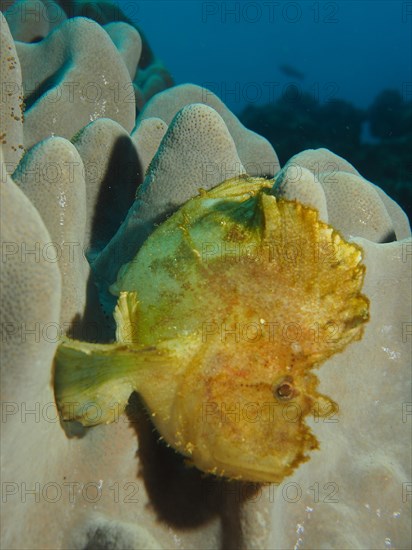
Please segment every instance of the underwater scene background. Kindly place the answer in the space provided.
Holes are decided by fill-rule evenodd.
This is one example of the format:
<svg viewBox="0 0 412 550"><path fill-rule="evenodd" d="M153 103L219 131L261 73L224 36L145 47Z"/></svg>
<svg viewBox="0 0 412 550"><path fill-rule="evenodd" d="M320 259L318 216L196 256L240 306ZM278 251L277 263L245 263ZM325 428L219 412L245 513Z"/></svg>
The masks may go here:
<svg viewBox="0 0 412 550"><path fill-rule="evenodd" d="M279 2L275 1L189 1L147 0L141 2L122 0L118 4L132 20L143 29L153 49L169 70L176 84L192 82L211 90L235 113L246 126L269 140L274 147L282 165L295 154L307 148L327 147L356 166L363 176L381 187L401 205L411 220L412 212L412 76L412 8L409 1L364 0Z"/></svg>
<svg viewBox="0 0 412 550"><path fill-rule="evenodd" d="M412 279L411 200L412 1L178 1L0 0L0 237L1 547L9 549L202 550L406 549L411 547L412 461L411 429Z"/></svg>

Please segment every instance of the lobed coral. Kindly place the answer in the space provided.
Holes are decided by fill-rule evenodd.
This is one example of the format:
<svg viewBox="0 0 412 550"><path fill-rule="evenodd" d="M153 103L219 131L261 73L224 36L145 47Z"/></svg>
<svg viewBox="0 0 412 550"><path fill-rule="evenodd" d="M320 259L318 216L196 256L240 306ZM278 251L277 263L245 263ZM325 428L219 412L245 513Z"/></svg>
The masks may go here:
<svg viewBox="0 0 412 550"><path fill-rule="evenodd" d="M412 145L412 101L404 100L399 92L394 90L384 90L375 99L368 110L362 110L346 101L337 99L322 104L308 93L299 94L289 97L285 94L277 101L268 105L258 106L248 105L240 116L241 121L249 128L265 136L275 148L281 161L284 162L303 148L317 148L326 146L347 159L358 168L367 179L376 183L397 202L412 220L412 200L410 152Z"/></svg>
<svg viewBox="0 0 412 550"><path fill-rule="evenodd" d="M406 548L410 543L410 370L410 281L412 246L408 221L401 208L380 189L362 177L351 164L325 149L307 150L291 158L281 170L276 153L265 139L245 129L212 92L193 85L173 86L169 74L151 52L142 34L110 3L35 1L40 17L27 16L28 0L13 3L1 18L1 233L2 245L1 294L2 504L2 548L209 548L234 547L267 548L311 547L358 548ZM319 209L319 216L364 250L366 274L363 292L370 301L370 321L361 340L324 363L319 375L321 392L335 397L340 407L339 415L323 420L315 415L310 425L322 448L280 485L260 486L204 478L159 441L135 396L130 400L127 420L87 430L59 421L53 394L53 356L63 333L91 341L109 342L115 335L110 321L113 305L107 289L115 280L119 267L133 257L157 224L204 188L211 189L227 178L247 173L256 176L276 176L279 194Z"/></svg>

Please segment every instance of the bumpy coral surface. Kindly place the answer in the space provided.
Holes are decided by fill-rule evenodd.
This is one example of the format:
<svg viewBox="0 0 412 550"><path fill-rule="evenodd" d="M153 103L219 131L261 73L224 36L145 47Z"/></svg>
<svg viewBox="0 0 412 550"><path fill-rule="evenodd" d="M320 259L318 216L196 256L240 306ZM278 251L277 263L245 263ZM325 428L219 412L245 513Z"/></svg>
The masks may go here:
<svg viewBox="0 0 412 550"><path fill-rule="evenodd" d="M411 336L410 299L412 244L408 220L398 205L345 161L326 149L305 151L292 158L281 170L276 154L266 140L245 129L216 97L191 84L174 87L167 71L151 51L143 34L110 3L20 1L10 5L1 17L1 228L2 250L1 277L2 522L1 546L5 548L265 548L407 548L410 544L411 463L410 446L411 411L409 369ZM363 291L370 303L370 316L363 337L326 361L318 373L320 393L332 396L339 405L339 413L325 416L320 409L307 421L322 448L285 480L268 486L222 481L201 475L161 442L135 394L130 400L126 415L109 425L86 429L58 418L53 391L53 358L63 335L91 342L114 341L112 316L115 300L108 289L115 282L120 267L134 257L156 226L203 189L211 190L226 179L243 174L276 178L278 196L318 209L320 220L335 227L347 241L363 249L366 270Z"/></svg>

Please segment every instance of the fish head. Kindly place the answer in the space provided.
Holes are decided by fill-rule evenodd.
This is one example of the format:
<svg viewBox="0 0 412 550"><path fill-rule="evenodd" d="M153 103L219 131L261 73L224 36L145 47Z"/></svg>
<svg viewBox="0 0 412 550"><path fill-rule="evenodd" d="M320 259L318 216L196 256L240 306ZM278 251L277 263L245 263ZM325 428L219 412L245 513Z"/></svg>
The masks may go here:
<svg viewBox="0 0 412 550"><path fill-rule="evenodd" d="M318 378L306 368L305 361L285 346L280 346L270 341L240 342L232 334L232 341L222 343L220 336L207 343L186 373L174 409L174 426L176 437L172 444L190 458L196 466L202 470L216 475L259 482L279 482L309 457L307 453L318 448L318 442L305 422L307 418L334 414L337 406L327 397L317 392Z"/></svg>

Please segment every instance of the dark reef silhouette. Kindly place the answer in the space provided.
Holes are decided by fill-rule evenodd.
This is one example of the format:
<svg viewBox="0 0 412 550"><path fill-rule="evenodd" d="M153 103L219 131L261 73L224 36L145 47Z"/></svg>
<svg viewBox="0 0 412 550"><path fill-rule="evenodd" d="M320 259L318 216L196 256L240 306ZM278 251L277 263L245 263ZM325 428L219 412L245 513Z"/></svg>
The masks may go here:
<svg viewBox="0 0 412 550"><path fill-rule="evenodd" d="M282 166L291 157L305 149L324 147L343 157L354 165L363 177L379 186L401 206L411 221L412 212L412 101L405 101L397 90L383 90L366 110L359 109L347 101L339 99L322 104L308 93L301 93L292 97L284 96L272 104L260 106L248 105L240 115L240 119L245 126L268 139L275 148Z"/></svg>

